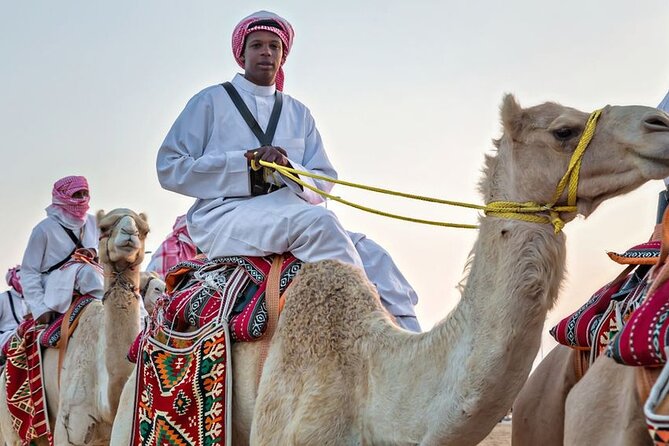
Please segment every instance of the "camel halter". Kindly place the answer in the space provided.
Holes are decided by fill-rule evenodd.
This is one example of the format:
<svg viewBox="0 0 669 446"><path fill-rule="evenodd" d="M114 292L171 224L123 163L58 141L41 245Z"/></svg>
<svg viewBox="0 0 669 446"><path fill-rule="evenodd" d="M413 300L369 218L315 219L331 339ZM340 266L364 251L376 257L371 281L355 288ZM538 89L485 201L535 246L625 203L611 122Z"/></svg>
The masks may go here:
<svg viewBox="0 0 669 446"><path fill-rule="evenodd" d="M546 204L531 202L497 201L482 205L446 200L411 194L340 180L325 176L299 170L260 160L251 160L251 168L257 171L263 167L273 169L288 179L324 197L357 209L386 217L407 221L437 226L470 229L477 229L479 225L461 224L427 220L393 214L350 202L321 190L299 179L297 175L301 175L312 178L346 186L389 195L447 205L482 210L486 215L502 218L553 225L556 235L566 225L560 216L561 213L577 212L576 195L581 164L584 153L593 137L602 109L598 109L590 114L578 144L571 158L567 171L557 185L556 190L550 202ZM557 206L556 204L568 185L567 205Z"/></svg>

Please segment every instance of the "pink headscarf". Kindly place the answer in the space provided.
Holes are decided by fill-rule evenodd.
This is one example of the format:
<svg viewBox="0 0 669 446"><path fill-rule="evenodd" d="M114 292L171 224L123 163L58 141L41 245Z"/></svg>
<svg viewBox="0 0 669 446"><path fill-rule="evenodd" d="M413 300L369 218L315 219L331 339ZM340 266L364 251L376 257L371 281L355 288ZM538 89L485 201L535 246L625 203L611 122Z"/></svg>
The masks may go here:
<svg viewBox="0 0 669 446"><path fill-rule="evenodd" d="M178 263L195 257L197 254L197 247L190 237L188 231L187 226L186 215L180 215L176 220L172 232L162 243L153 255L149 264L146 269L149 271L155 271L164 279L170 269Z"/></svg>
<svg viewBox="0 0 669 446"><path fill-rule="evenodd" d="M22 287L20 281L19 273L20 269L20 265L10 268L6 274L6 280L7 284L20 294L23 294Z"/></svg>
<svg viewBox="0 0 669 446"><path fill-rule="evenodd" d="M71 229L78 229L85 223L87 211L89 210L89 205L90 197L88 196L81 198L72 198L75 193L82 190L89 190L88 182L84 176L67 176L55 182L52 191L52 205L47 208L47 215L53 215L62 223Z"/></svg>
<svg viewBox="0 0 669 446"><path fill-rule="evenodd" d="M241 58L244 51L244 43L247 36L252 32L261 30L271 32L277 35L281 40L283 44L283 51L281 65L277 73L276 80L276 87L279 91L283 91L284 79L284 73L282 67L291 49L294 36L294 32L290 23L283 18L273 13L266 11L258 11L245 18L234 28L232 36L232 47L234 58L241 67L244 68L244 63ZM275 22L280 28L261 22L271 21Z"/></svg>

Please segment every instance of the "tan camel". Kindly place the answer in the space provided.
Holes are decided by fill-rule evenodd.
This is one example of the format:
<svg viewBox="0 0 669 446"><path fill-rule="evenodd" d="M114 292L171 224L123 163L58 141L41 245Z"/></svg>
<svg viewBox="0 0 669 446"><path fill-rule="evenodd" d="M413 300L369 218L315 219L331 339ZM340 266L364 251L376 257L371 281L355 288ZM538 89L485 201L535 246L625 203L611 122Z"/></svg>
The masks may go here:
<svg viewBox="0 0 669 446"><path fill-rule="evenodd" d="M637 390L638 368L618 364L612 359L603 355L598 357L584 376L573 388L567 397L565 404L564 439L566 444L576 446L595 446L599 445L616 446L641 446L654 444L647 429L643 408L647 395L640 396ZM661 369L656 368L655 379Z"/></svg>
<svg viewBox="0 0 669 446"><path fill-rule="evenodd" d="M250 444L311 444L328 445L373 444L470 445L481 441L507 411L527 376L539 346L545 315L556 299L563 275L565 256L564 233L555 233L553 226L488 216L482 218L462 298L457 308L430 332L415 335L397 328L384 311L376 293L361 270L331 260L305 266L290 291L262 375L252 423L249 415L254 410L255 384L251 371L256 369L258 348L251 344L236 344L233 353L234 370L233 444L245 444L246 434L252 428ZM497 154L486 157L485 177L481 186L485 202L504 201L549 203L569 163L589 115L551 102L523 110L511 95L505 98L501 110L504 134L497 144ZM587 216L605 200L631 190L649 180L669 175L669 116L648 107L605 107L590 146L583 157L578 188L578 212ZM132 377L124 389L112 436L112 445L128 444L133 399ZM574 218L577 213L561 215L566 222Z"/></svg>
<svg viewBox="0 0 669 446"><path fill-rule="evenodd" d="M46 349L44 356L44 382L50 419L55 420L53 431L55 445L104 445L109 443L110 432L121 391L132 369L126 357L130 345L140 330L140 307L138 297L140 278L139 268L144 256L144 242L149 229L144 214L137 214L127 209L117 209L105 215L102 211L98 212L97 219L101 234L99 254L105 277L105 289L104 300L90 303L80 318L79 324L69 342L60 377L60 390L58 386L58 350ZM5 393L0 391L0 418L8 418ZM13 437L8 438L4 431L6 442L11 445L21 444L12 430Z"/></svg>
<svg viewBox="0 0 669 446"><path fill-rule="evenodd" d="M575 358L581 353L564 345L557 345L540 363L525 383L513 404L512 443L515 446L532 446L536 445L551 446L564 446L565 399L581 376L577 371Z"/></svg>
<svg viewBox="0 0 669 446"><path fill-rule="evenodd" d="M140 272L140 281L139 285L140 289L140 294L142 297L146 311L151 314L158 299L164 294L166 286L165 282L154 272Z"/></svg>

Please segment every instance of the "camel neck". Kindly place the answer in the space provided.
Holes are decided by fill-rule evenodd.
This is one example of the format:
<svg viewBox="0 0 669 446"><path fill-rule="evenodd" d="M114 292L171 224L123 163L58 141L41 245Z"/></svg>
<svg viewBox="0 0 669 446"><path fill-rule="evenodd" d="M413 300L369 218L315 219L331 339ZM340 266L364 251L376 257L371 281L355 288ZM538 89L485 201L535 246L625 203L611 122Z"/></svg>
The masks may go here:
<svg viewBox="0 0 669 446"><path fill-rule="evenodd" d="M510 407L530 370L540 346L541 332L547 311L556 299L563 276L566 254L564 234L555 235L549 225L502 220L492 217L482 219L479 237L475 245L471 265L460 303L444 322L435 328L434 336L445 343L449 340L455 343L447 360L449 364L456 365L446 378L453 390L453 401L447 409L451 416L461 417L462 423L448 423L459 432L447 432L448 438L470 438L470 429L477 429L466 420L499 419ZM500 413L500 417L480 417L476 415L492 412Z"/></svg>
<svg viewBox="0 0 669 446"><path fill-rule="evenodd" d="M108 393L110 398L117 399L131 369L126 357L129 348L140 330L141 311L138 291L139 285L139 271L126 270L119 273L115 273L110 276L106 275L107 284L103 302L104 306L104 327L103 334L104 338L106 367L109 378Z"/></svg>
<svg viewBox="0 0 669 446"><path fill-rule="evenodd" d="M365 427L389 442L411 441L424 436L421 425L443 425L449 432L432 432L431 444L470 444L480 431L481 440L493 426L482 425L480 420L499 420L508 410L529 372L540 345L540 335L547 310L556 298L563 273L565 254L564 234L555 235L551 226L487 217L483 217L460 303L444 320L430 331L419 335L409 335L389 329L383 330L368 345L370 376L374 376L366 393L371 399L367 402L371 406L382 404L389 419L405 418L402 428L386 426L378 420L369 420ZM429 407L429 412L434 419L427 423L423 418L407 416L406 401L414 407ZM377 395L383 395L383 401L376 401ZM390 431L393 437L386 438Z"/></svg>

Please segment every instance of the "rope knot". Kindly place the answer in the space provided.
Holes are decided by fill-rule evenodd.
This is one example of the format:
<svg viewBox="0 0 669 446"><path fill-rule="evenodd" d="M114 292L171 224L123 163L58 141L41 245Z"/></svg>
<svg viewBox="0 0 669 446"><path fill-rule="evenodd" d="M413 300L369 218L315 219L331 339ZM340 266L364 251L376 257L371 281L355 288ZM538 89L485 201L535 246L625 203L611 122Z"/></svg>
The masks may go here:
<svg viewBox="0 0 669 446"><path fill-rule="evenodd" d="M566 223L560 217L559 213L555 211L551 210L549 216L550 223L554 226L554 230L555 234L558 234L564 227Z"/></svg>

